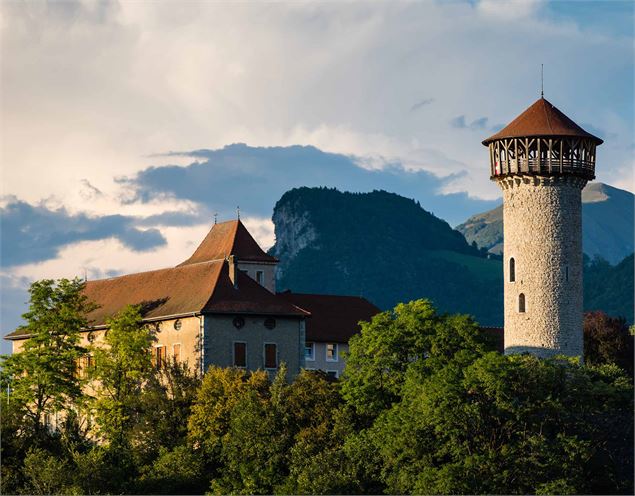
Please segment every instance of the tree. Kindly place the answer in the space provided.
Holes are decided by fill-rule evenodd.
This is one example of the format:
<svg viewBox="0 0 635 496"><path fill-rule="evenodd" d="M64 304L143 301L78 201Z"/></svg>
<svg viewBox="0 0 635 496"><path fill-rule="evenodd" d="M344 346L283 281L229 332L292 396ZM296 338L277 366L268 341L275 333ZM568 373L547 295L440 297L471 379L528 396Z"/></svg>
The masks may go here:
<svg viewBox="0 0 635 496"><path fill-rule="evenodd" d="M132 428L138 420L140 412L140 399L143 388L153 374L151 355L152 344L156 339L151 328L143 324L138 306L127 306L115 317L107 320L108 329L104 341L106 346L94 346L95 367L92 372L93 386L95 393L95 419L101 436L114 448L128 448Z"/></svg>
<svg viewBox="0 0 635 496"><path fill-rule="evenodd" d="M469 365L451 363L427 378L410 374L404 387L403 400L381 415L373 427L373 443L383 459L383 476L390 493L520 494L541 493L615 494L632 492L633 453L632 449L633 419L632 401L633 389L628 379L614 366L595 368L577 365L573 360L542 360L530 355L505 356L490 352Z"/></svg>
<svg viewBox="0 0 635 496"><path fill-rule="evenodd" d="M85 283L79 279L61 279L57 281L48 279L35 282L29 288L30 299L29 310L23 316L27 323L19 328L29 336L20 351L10 356L2 356L2 389L11 388L11 401L19 405L25 417L29 421L31 433L37 438L45 435L45 419L47 415L52 415L75 407L82 394L82 381L77 373L77 362L86 351L80 344L80 331L88 326L87 314L96 307L89 302L83 293Z"/></svg>
<svg viewBox="0 0 635 496"><path fill-rule="evenodd" d="M170 451L187 443L188 421L193 403L196 397L201 380L189 367L187 363L179 363L173 360L166 363L151 374L139 397L139 411L138 422L134 425L131 435L134 440L135 449L139 463L145 463L159 455L160 451Z"/></svg>
<svg viewBox="0 0 635 496"><path fill-rule="evenodd" d="M591 365L614 363L633 376L634 339L624 318L612 318L603 312L587 312L584 317L584 354L585 362Z"/></svg>
<svg viewBox="0 0 635 496"><path fill-rule="evenodd" d="M188 423L188 440L195 449L201 451L206 461L208 470L214 470L219 462L223 436L229 431L229 424L233 408L249 391L253 391L259 395L267 394L269 384L267 374L262 371L250 373L240 369L230 368L223 368L212 366L206 372L199 389L195 400L191 408L191 413Z"/></svg>
<svg viewBox="0 0 635 496"><path fill-rule="evenodd" d="M494 347L492 337L480 332L476 323L469 316L438 314L428 300L417 300L406 304L398 304L394 310L378 314L369 322L363 322L361 332L351 338L342 388L343 397L357 409L359 413L373 418L400 399L407 371L414 363L426 376L455 358L467 363Z"/></svg>

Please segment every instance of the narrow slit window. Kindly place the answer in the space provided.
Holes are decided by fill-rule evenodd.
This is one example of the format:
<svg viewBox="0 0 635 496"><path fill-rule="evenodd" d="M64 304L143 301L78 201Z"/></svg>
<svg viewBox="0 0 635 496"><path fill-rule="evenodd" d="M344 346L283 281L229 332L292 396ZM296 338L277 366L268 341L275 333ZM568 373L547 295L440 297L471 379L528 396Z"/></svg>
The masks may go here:
<svg viewBox="0 0 635 496"><path fill-rule="evenodd" d="M518 302L518 309L519 313L525 313L526 309L526 301L524 293L520 293L519 295Z"/></svg>
<svg viewBox="0 0 635 496"><path fill-rule="evenodd" d="M567 266L565 266L565 281L568 282L569 280L569 267Z"/></svg>
<svg viewBox="0 0 635 496"><path fill-rule="evenodd" d="M509 261L509 282L515 282L516 277L515 276L515 260L512 256Z"/></svg>

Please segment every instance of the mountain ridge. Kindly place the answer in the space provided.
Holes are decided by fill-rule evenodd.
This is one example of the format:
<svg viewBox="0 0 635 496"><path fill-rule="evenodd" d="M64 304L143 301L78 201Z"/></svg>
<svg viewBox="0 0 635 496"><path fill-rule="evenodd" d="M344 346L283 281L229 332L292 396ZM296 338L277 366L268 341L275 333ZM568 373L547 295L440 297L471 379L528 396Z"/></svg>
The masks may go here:
<svg viewBox="0 0 635 496"><path fill-rule="evenodd" d="M468 243L464 236L443 220L426 211L414 200L384 191L365 193L341 192L335 189L302 187L287 191L276 204L273 215L276 243L268 252L280 260L277 281L278 291L288 289L298 292L363 296L382 309L392 308L395 304L421 298L429 298L441 312L472 314L482 326L503 326L503 276L501 259ZM585 257L585 310L605 310L633 322L633 256L613 266L602 260Z"/></svg>
<svg viewBox="0 0 635 496"><path fill-rule="evenodd" d="M603 183L595 182L587 184L582 193L583 251L591 257L600 256L613 264L617 264L634 251L634 213L635 195L629 192ZM455 228L464 235L468 242L475 242L479 248L486 248L490 253L503 254L503 219L502 204L494 209L471 216L463 223Z"/></svg>

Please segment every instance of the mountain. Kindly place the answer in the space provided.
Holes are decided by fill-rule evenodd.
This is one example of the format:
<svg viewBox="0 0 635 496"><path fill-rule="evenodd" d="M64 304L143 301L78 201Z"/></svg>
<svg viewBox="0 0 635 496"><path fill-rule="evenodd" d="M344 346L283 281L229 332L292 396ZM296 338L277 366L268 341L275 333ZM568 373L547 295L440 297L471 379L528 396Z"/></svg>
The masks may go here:
<svg viewBox="0 0 635 496"><path fill-rule="evenodd" d="M303 292L362 295L381 308L391 308L397 303L423 297L430 299L443 311L474 314L483 324L500 325L502 321L502 281L500 261L488 258L483 251L470 246L462 235L447 223L421 208L415 201L384 191L374 191L370 193L343 193L334 189L318 188L299 188L286 192L275 206L273 218L275 226L276 242L269 252L280 259L277 288Z"/></svg>
<svg viewBox="0 0 635 496"><path fill-rule="evenodd" d="M619 262L634 251L634 209L635 197L632 193L601 183L588 183L582 193L583 247L584 252L591 257L600 256L614 265ZM478 247L485 248L492 253L501 254L503 249L503 219L502 205L494 209L471 217L464 223L456 227L470 243L475 242Z"/></svg>
<svg viewBox="0 0 635 496"><path fill-rule="evenodd" d="M503 321L503 295L502 262L496 257L487 257L485 250L472 247L457 230L453 230L448 223L426 211L415 201L384 191L374 191L370 193L344 193L333 189L304 187L287 191L275 205L273 219L277 243L268 251L280 260L277 284L279 292L288 289L296 292L362 295L384 310L398 303L424 297L431 299L441 311L473 314L482 325L502 326ZM633 255L614 266L600 259L585 258L585 310L602 310L613 316L622 316L633 323Z"/></svg>
<svg viewBox="0 0 635 496"><path fill-rule="evenodd" d="M601 310L610 315L623 317L630 323L634 323L634 274L635 266L633 253L614 266L599 257L592 260L585 256L584 277L584 306L586 311Z"/></svg>

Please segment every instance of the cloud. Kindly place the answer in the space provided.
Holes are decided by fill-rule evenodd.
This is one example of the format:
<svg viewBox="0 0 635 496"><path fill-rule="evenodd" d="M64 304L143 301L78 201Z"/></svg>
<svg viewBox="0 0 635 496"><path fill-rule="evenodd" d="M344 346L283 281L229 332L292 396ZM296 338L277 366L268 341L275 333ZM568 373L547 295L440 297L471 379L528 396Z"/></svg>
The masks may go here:
<svg viewBox="0 0 635 496"><path fill-rule="evenodd" d="M1 265L5 267L50 259L57 256L61 247L82 240L95 240L115 238L121 241L124 246L136 251L146 251L164 245L166 240L156 228L141 229L135 226L135 218L118 215L113 215L91 218L83 214L71 215L63 208L52 210L44 206L35 206L20 200L14 200L4 206L0 211L2 222L2 252Z"/></svg>
<svg viewBox="0 0 635 496"><path fill-rule="evenodd" d="M421 108L434 102L436 100L433 98L428 98L423 100L422 100L414 104L410 109L411 113L413 111L419 110Z"/></svg>
<svg viewBox="0 0 635 496"><path fill-rule="evenodd" d="M177 200L185 200L203 205L208 212L218 212L221 220L234 217L236 206L249 215L267 218L271 216L273 205L289 189L302 186L315 187L323 186L362 192L383 189L419 200L423 207L454 224L462 223L468 211L474 213L489 208L497 202L471 198L462 191L447 196L443 190L444 186L457 177L459 173L440 178L422 169L396 162L365 163L363 158L325 152L310 146L268 147L251 147L244 144L236 144L213 150L195 150L176 154L190 156L197 160L186 166L152 166L132 176L118 179L121 185L129 190L129 202L147 202L159 197L173 197ZM447 158L426 150L418 150L418 157L425 157L441 166Z"/></svg>
<svg viewBox="0 0 635 496"><path fill-rule="evenodd" d="M235 3L191 2L177 6L172 2L105 2L3 3L1 67L3 90L2 123L3 145L3 189L33 204L53 194L64 199L64 206L73 212L92 202L75 193L66 198L68 187L84 179L111 199L117 188L114 176L130 176L148 167L148 153L172 150L218 149L230 143L243 142L256 146L312 145L329 152L364 157L367 163L411 163L442 176L466 172L471 178L471 195L490 198L493 194L482 168L487 159L479 143L487 135L478 125L483 115L492 123L507 123L539 96L541 63L545 63L547 96L577 122L589 122L617 136L603 147L607 166L599 172L607 181L619 171L628 157L623 145L633 134L633 37L611 36L611 30L595 31L591 22L582 30L576 22L577 3L561 2L556 22L543 4L532 2L481 2L389 2ZM456 166L433 169L437 164L412 155L423 148L443 155ZM457 138L454 128L443 124L460 115L468 116L464 125L474 127L473 135ZM584 9L609 9L599 4Z"/></svg>
<svg viewBox="0 0 635 496"><path fill-rule="evenodd" d="M488 118L486 117L481 117L474 120L470 123L467 123L465 115L461 115L456 117L450 121L450 125L454 128L461 129L482 130L487 128Z"/></svg>

